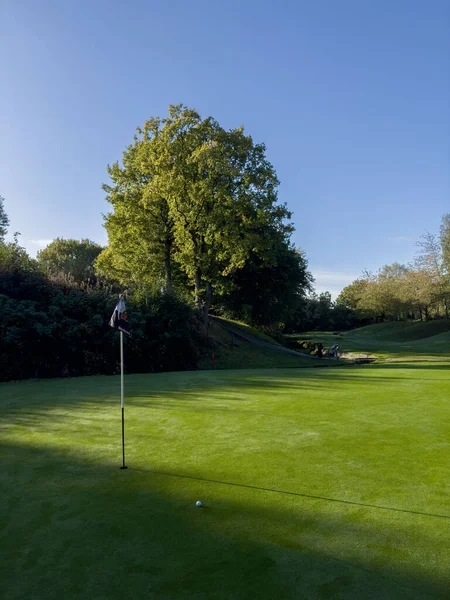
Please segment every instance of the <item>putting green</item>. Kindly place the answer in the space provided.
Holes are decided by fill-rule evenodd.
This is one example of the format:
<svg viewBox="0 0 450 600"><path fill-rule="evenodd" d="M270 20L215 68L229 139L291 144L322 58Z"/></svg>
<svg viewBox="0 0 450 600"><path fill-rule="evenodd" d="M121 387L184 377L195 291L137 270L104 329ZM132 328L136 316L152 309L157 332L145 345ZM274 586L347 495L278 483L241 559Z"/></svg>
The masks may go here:
<svg viewBox="0 0 450 600"><path fill-rule="evenodd" d="M415 363L406 368L394 365L309 369L196 372L126 377L126 430L128 471L120 471L120 431L119 378L107 377L1 384L0 389L1 465L0 526L0 581L4 600L32 599L199 598L446 598L450 587L450 371L445 364ZM195 501L201 500L205 507L196 508Z"/></svg>

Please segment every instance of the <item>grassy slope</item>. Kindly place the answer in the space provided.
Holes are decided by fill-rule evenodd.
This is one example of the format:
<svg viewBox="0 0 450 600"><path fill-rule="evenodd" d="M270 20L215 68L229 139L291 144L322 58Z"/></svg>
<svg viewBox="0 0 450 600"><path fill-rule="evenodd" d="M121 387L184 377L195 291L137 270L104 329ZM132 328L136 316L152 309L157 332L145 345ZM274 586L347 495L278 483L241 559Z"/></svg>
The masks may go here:
<svg viewBox="0 0 450 600"><path fill-rule="evenodd" d="M450 356L450 323L443 320L426 323L410 323L406 322L377 324L350 331L337 336L326 332L312 332L288 336L299 339L311 339L320 341L328 347L337 341L342 352L367 352L385 358L410 358L449 360Z"/></svg>
<svg viewBox="0 0 450 600"><path fill-rule="evenodd" d="M227 319L223 317L215 317L216 320L220 322L221 321L227 324L231 325L235 328L242 331L242 332L257 338L265 342L275 345L282 346L278 341L266 334L259 330L255 328L250 326L243 322L230 319Z"/></svg>
<svg viewBox="0 0 450 600"><path fill-rule="evenodd" d="M126 377L128 471L119 471L120 439L119 378L111 377L1 384L0 389L1 462L0 528L0 576L3 600L33 599L212 598L356 598L410 599L444 598L450 587L449 451L450 427L450 381L448 367L436 364L416 364L406 368L394 365L297 370L196 372ZM367 504L397 508L393 511L370 508ZM205 509L194 508L197 498L207 504ZM329 501L325 498L344 500L362 505ZM274 493L263 487L291 493Z"/></svg>
<svg viewBox="0 0 450 600"><path fill-rule="evenodd" d="M266 368L311 367L311 359L292 355L270 348L251 343L243 340L239 340L217 322L212 321L210 325L209 335L211 340L211 350L200 361L200 368L205 369L211 369L211 355L214 351L215 363L215 369L246 368ZM259 332L265 339L263 341L271 340L269 341L275 343L272 339ZM249 328L248 335L254 335L252 328Z"/></svg>

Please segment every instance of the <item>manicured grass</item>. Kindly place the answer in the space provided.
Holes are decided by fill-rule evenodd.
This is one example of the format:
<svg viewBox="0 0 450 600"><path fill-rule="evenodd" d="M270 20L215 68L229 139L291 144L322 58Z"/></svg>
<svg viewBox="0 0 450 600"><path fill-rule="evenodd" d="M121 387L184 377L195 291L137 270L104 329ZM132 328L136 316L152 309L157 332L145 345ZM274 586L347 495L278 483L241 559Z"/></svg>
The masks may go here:
<svg viewBox="0 0 450 600"><path fill-rule="evenodd" d="M109 377L2 384L0 388L1 461L0 529L0 577L3 600L33 599L214 598L292 598L419 599L448 597L450 586L450 485L450 373L445 364L415 363L408 367L392 365L312 369L194 372L126 377L127 471L120 471L120 435L119 378ZM194 507L199 498L206 508Z"/></svg>
<svg viewBox="0 0 450 600"><path fill-rule="evenodd" d="M343 333L337 336L329 332L310 332L291 335L287 338L302 340L309 339L320 342L328 348L335 343L339 344L341 352L368 353L386 359L417 360L415 359L450 360L450 323L444 320L440 321L420 322L413 323L409 322L385 323L369 326Z"/></svg>

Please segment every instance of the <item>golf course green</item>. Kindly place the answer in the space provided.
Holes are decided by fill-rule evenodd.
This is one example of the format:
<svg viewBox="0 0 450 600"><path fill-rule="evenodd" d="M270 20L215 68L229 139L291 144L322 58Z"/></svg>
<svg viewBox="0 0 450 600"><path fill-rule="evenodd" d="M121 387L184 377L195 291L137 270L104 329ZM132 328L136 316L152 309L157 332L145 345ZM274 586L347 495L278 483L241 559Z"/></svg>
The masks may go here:
<svg viewBox="0 0 450 600"><path fill-rule="evenodd" d="M1 467L1 544L0 577L3 600L35 599L204 598L446 598L450 590L450 371L447 363L414 362L403 366L398 364L321 368L209 371L126 376L126 445L128 470L121 470L121 430L118 376L9 383L0 385Z"/></svg>

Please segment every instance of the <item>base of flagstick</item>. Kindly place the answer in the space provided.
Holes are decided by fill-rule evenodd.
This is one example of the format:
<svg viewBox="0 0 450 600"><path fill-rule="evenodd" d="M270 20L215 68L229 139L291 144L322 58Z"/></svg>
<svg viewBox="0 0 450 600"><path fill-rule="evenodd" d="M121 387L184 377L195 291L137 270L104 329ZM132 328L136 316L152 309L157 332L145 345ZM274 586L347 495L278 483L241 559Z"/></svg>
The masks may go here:
<svg viewBox="0 0 450 600"><path fill-rule="evenodd" d="M120 468L121 470L129 468L126 466L121 466Z"/></svg>

